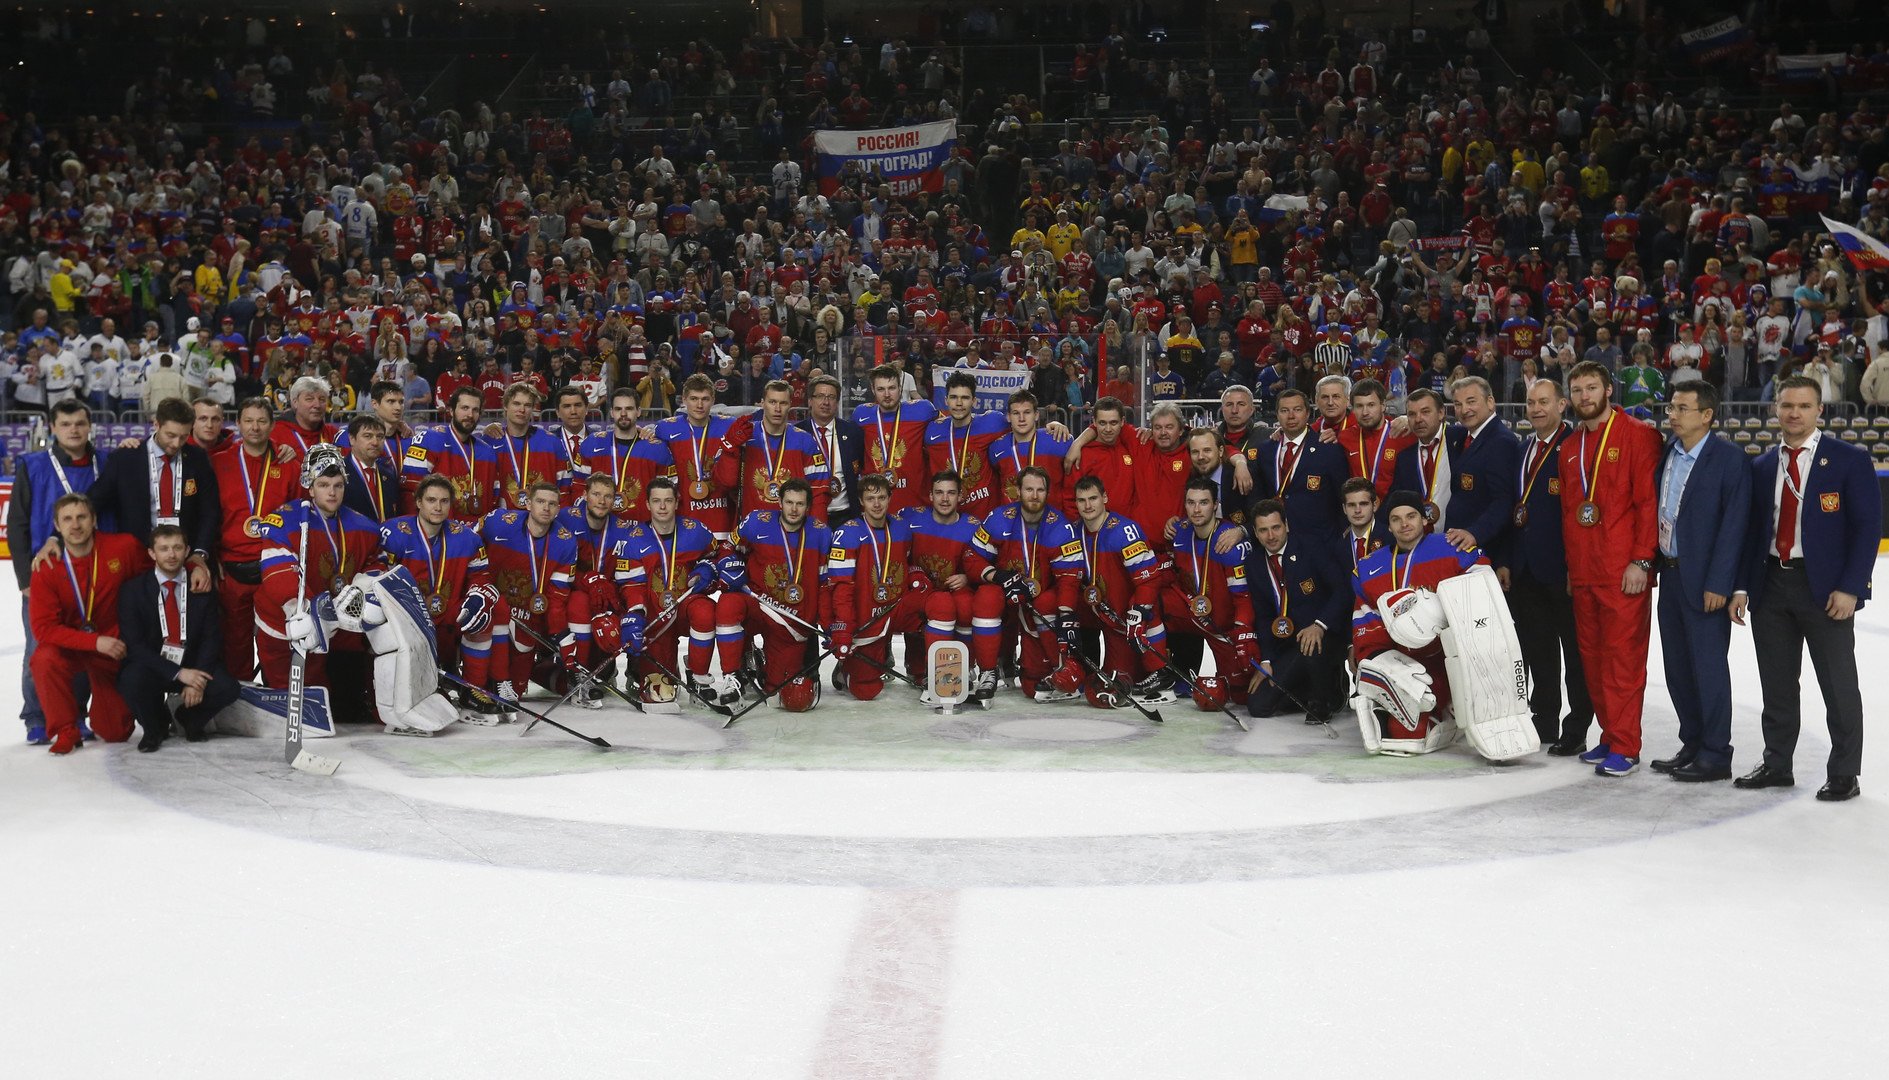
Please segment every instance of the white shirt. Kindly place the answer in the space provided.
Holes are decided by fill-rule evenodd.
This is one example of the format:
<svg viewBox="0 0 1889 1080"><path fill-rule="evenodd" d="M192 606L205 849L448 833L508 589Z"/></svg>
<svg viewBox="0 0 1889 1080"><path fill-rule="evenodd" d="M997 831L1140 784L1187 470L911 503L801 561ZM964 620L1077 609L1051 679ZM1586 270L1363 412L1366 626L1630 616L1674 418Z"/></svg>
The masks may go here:
<svg viewBox="0 0 1889 1080"><path fill-rule="evenodd" d="M161 516L162 500L160 494L160 485L162 481L162 465L165 457L154 437L145 440L148 461L150 506L153 525L172 524L181 525L181 516L183 496L184 470L183 456L181 452L172 458L172 488L174 516L168 518Z"/></svg>
<svg viewBox="0 0 1889 1080"><path fill-rule="evenodd" d="M810 421L810 425L833 479L830 489L828 512L843 511L850 508L850 499L842 481L841 450L837 418L823 423L817 420Z"/></svg>
<svg viewBox="0 0 1889 1080"><path fill-rule="evenodd" d="M1772 525L1772 532L1767 541L1766 554L1775 555L1776 533L1782 506L1786 475L1790 460L1787 446L1781 440L1778 446L1778 465L1774 482ZM1816 450L1821 438L1821 431L1813 429L1797 456L1799 493L1808 490L1810 474L1816 462ZM1780 558L1797 559L1804 557L1803 540L1803 522L1804 500L1801 496L1798 501L1796 525L1792 550Z"/></svg>

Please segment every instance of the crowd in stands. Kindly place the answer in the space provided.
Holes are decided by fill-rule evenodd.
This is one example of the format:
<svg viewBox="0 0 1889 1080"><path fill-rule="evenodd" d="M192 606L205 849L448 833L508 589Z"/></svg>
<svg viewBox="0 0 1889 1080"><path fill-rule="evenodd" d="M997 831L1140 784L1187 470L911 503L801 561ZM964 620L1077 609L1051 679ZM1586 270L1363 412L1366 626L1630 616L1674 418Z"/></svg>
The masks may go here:
<svg viewBox="0 0 1889 1080"><path fill-rule="evenodd" d="M1883 281L1858 272L1831 241L1821 215L1889 239L1889 136L1867 86L1814 89L1810 100L1704 102L1671 94L1658 73L1675 28L1631 28L1652 53L1638 74L1592 86L1559 72L1499 78L1487 27L1449 36L1445 60L1366 27L1268 25L1202 75L1200 65L1146 57L1147 35L1123 20L1060 55L1054 79L1062 104L1112 98L1117 110L1067 122L1039 96L968 84L956 40L989 28L966 14L932 39L694 40L670 48L586 38L582 63L545 58L546 107L431 106L403 74L303 50L264 23L193 70L158 66L126 75L117 112L61 115L54 93L0 114L1 408L18 415L74 395L122 415L177 395L229 403L319 374L349 412L372 380L398 381L424 411L471 383L497 408L507 384L580 385L600 404L620 384L637 387L648 410L671 411L683 377L707 369L724 405L752 404L771 377L796 386L862 355L901 364L919 393L939 367L1028 368L1039 399L1073 417L1106 394L1132 403L1212 397L1232 384L1271 394L1336 372L1406 391L1480 374L1505 402L1591 358L1617 372L1626 405L1656 401L1671 382L1703 377L1731 400L1762 401L1787 374L1817 378L1828 400L1889 406ZM937 190L904 194L856 172L823 191L810 145L813 129L897 126L944 119L958 121L960 142ZM1883 60L1859 46L1858 71Z"/></svg>

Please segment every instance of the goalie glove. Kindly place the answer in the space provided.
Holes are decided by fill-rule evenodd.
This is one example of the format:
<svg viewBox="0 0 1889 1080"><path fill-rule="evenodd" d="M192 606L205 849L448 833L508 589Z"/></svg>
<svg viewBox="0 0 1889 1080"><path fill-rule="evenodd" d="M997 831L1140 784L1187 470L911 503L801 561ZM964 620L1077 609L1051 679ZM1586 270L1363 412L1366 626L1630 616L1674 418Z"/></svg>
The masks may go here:
<svg viewBox="0 0 1889 1080"><path fill-rule="evenodd" d="M305 604L302 609L288 619L285 628L286 637L296 649L305 654L324 651L326 642L321 620L313 613L309 606Z"/></svg>
<svg viewBox="0 0 1889 1080"><path fill-rule="evenodd" d="M622 616L619 626L619 637L622 649L631 655L641 655L645 649L647 626L647 620L641 611L634 611Z"/></svg>
<svg viewBox="0 0 1889 1080"><path fill-rule="evenodd" d="M335 595L334 604L337 628L353 633L360 633L363 629L363 611L366 605L366 592L360 586L351 583L346 585Z"/></svg>
<svg viewBox="0 0 1889 1080"><path fill-rule="evenodd" d="M490 584L480 584L468 589L456 618L457 623L462 633L471 636L479 636L491 627L499 596L495 587Z"/></svg>
<svg viewBox="0 0 1889 1080"><path fill-rule="evenodd" d="M828 634L830 650L837 659L843 661L850 657L854 646L854 638L850 627L844 623L835 623L830 627Z"/></svg>

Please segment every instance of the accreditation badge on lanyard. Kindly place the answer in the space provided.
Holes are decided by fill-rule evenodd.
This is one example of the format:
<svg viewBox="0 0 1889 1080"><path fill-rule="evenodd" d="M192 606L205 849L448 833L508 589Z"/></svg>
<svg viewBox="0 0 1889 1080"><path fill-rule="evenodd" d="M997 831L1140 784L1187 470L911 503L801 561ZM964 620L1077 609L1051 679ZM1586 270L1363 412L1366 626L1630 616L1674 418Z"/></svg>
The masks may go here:
<svg viewBox="0 0 1889 1080"><path fill-rule="evenodd" d="M182 666L186 649L183 643L168 644L172 636L164 604L159 603L160 639L166 643L161 646L161 655L170 663ZM181 640L184 635L183 627L187 625L188 590L186 582L179 582L175 594L179 624L176 636Z"/></svg>

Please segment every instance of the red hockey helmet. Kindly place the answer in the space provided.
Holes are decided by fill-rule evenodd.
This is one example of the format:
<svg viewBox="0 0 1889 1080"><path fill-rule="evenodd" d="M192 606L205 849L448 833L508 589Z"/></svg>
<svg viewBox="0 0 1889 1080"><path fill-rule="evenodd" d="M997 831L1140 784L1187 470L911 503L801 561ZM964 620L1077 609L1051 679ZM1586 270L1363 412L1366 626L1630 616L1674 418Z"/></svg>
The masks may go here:
<svg viewBox="0 0 1889 1080"><path fill-rule="evenodd" d="M620 617L610 612L602 612L592 617L591 628L594 647L606 656L613 656L621 650L621 636Z"/></svg>
<svg viewBox="0 0 1889 1080"><path fill-rule="evenodd" d="M1226 707L1228 700L1228 690L1224 681L1218 676L1202 676L1194 679L1192 697L1195 704L1201 711L1214 712Z"/></svg>
<svg viewBox="0 0 1889 1080"><path fill-rule="evenodd" d="M1056 690L1066 693L1075 693L1081 690L1084 682L1084 673L1079 663L1073 659L1066 658L1060 667L1049 675L1048 681Z"/></svg>
<svg viewBox="0 0 1889 1080"><path fill-rule="evenodd" d="M809 712L819 703L821 690L820 681L816 678L804 676L790 682L781 688L779 695L780 707L789 712Z"/></svg>
<svg viewBox="0 0 1889 1080"><path fill-rule="evenodd" d="M1123 693L1111 684L1098 679L1091 678L1084 683L1083 692L1089 704L1098 709L1113 709L1122 704Z"/></svg>

